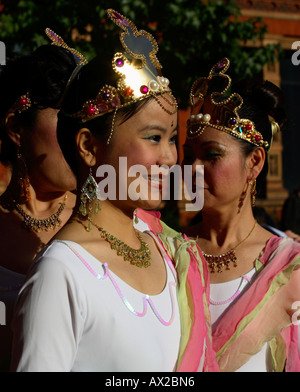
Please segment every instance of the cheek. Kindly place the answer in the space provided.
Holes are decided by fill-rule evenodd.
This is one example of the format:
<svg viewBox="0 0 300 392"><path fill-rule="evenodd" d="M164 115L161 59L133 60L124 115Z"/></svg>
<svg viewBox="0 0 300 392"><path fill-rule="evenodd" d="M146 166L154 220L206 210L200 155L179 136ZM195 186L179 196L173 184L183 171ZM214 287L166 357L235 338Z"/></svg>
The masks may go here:
<svg viewBox="0 0 300 392"><path fill-rule="evenodd" d="M241 166L235 162L230 161L228 162L223 162L219 164L216 164L212 167L204 167L204 179L207 184L215 189L220 189L222 190L235 188L234 184L241 181Z"/></svg>
<svg viewBox="0 0 300 392"><path fill-rule="evenodd" d="M43 127L37 127L32 134L31 141L32 149L35 151L36 155L42 154L46 154L51 153L51 155L58 153L60 150L59 144L57 138L56 128L56 124L50 125Z"/></svg>
<svg viewBox="0 0 300 392"><path fill-rule="evenodd" d="M140 144L136 144L132 143L124 156L127 156L127 161L128 167L135 165L140 165L144 166L148 169L151 165L155 165L156 161L156 158L153 153L152 153L150 148L146 148L146 147Z"/></svg>

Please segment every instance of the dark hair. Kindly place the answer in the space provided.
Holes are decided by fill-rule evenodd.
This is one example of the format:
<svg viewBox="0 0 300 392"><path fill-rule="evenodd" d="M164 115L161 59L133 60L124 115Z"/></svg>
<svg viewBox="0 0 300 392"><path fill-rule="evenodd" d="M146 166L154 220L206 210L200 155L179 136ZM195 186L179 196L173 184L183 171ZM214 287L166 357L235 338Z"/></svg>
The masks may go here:
<svg viewBox="0 0 300 392"><path fill-rule="evenodd" d="M284 108L284 95L280 88L268 81L266 81L259 83L257 81L249 80L244 80L234 85L232 90L240 94L243 99L243 105L238 111L240 118L250 119L255 124L255 128L262 134L264 141L268 142L270 147L272 139L272 129L270 119L271 116L278 124L281 130L285 129L287 122L287 117ZM257 187L258 191L261 189L268 172L268 159L266 159L263 169L257 179ZM256 146L243 140L238 139L242 147L245 157L255 150ZM267 148L265 152L269 152Z"/></svg>
<svg viewBox="0 0 300 392"><path fill-rule="evenodd" d="M50 107L57 108L60 99L63 93L68 80L74 69L75 65L75 61L72 54L63 48L51 45L43 45L30 55L19 57L9 61L7 65L1 67L0 80L0 84L2 93L0 97L0 138L1 142L0 161L5 164L15 161L16 155L16 147L8 136L6 132L4 121L7 113L11 107L21 95L29 92L30 98L34 103L30 108L19 114L16 111L16 115L21 125L30 128L34 123L39 110Z"/></svg>
<svg viewBox="0 0 300 392"><path fill-rule="evenodd" d="M82 128L88 128L96 138L106 143L110 134L114 112L108 113L83 123L80 118L74 118L73 115L80 110L85 102L96 97L100 89L106 84L117 86L117 74L112 70L111 60L106 61L101 57L97 57L83 67L73 81L64 99L61 110L58 115L58 124L57 129L58 141L65 158L71 168L76 175L78 171L76 152L75 137L78 131ZM132 104L118 110L115 118L115 122L124 123L152 99L152 97Z"/></svg>

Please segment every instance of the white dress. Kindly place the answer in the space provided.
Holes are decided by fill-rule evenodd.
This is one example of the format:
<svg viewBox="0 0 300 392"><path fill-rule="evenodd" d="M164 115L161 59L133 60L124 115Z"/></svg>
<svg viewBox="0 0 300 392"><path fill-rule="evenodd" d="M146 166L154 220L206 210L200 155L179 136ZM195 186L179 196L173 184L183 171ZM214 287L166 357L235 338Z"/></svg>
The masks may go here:
<svg viewBox="0 0 300 392"><path fill-rule="evenodd" d="M75 371L128 372L173 371L177 360L180 338L180 320L176 294L176 273L169 258L163 251L167 272L167 283L161 294L150 296L134 289L109 270L109 265L100 262L78 244L70 241L52 241L42 252L34 264L18 299L14 323L14 345L12 371Z"/></svg>
<svg viewBox="0 0 300 392"><path fill-rule="evenodd" d="M8 371L11 352L12 335L11 324L14 306L18 293L25 279L25 275L17 273L6 268L0 266L0 371Z"/></svg>
<svg viewBox="0 0 300 392"><path fill-rule="evenodd" d="M210 308L212 324L212 328L214 329L214 325L218 319L226 310L230 305L239 295L243 290L247 288L251 281L255 276L255 269L252 269L249 273L240 278L223 283L213 284L210 285ZM259 352L251 357L247 363L237 370L239 372L265 372L270 371L272 365L271 362L271 358L267 354L267 345L266 343Z"/></svg>
<svg viewBox="0 0 300 392"><path fill-rule="evenodd" d="M242 277L224 283L212 284L210 286L210 308L212 327L214 330L214 326L221 315L226 312L226 311L238 296L251 285L251 281L255 279L256 275L255 269L253 269ZM239 368L236 372L272 372L272 361L268 346L266 343L259 352L251 357L248 362ZM300 324L297 331L300 337ZM299 356L300 354L300 338L299 340Z"/></svg>

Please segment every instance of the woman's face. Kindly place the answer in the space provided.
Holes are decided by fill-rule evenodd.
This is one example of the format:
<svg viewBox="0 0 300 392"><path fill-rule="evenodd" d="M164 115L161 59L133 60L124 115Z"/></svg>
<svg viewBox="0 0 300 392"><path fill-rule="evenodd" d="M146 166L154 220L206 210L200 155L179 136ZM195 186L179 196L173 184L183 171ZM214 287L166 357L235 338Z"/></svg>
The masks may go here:
<svg viewBox="0 0 300 392"><path fill-rule="evenodd" d="M29 129L24 129L21 141L21 151L27 167L31 183L36 191L47 192L58 192L76 189L76 178L65 160L57 140L57 118L58 110L50 108L46 108L38 112L34 126Z"/></svg>
<svg viewBox="0 0 300 392"><path fill-rule="evenodd" d="M164 190L167 185L166 177L164 177L169 171L165 168L158 169L160 166L165 165L171 167L177 163L177 149L175 144L177 135L177 113L173 114L168 113L153 99L148 102L134 115L122 124L116 123L111 141L105 157L105 164L110 164L115 168L117 181L120 181L127 190L127 197L124 203L136 208L152 209L158 207L162 199ZM135 174L128 171L135 167L139 170ZM121 191L117 183L117 192Z"/></svg>
<svg viewBox="0 0 300 392"><path fill-rule="evenodd" d="M225 207L233 208L234 206L238 206L242 194L245 190L248 178L247 159L243 156L239 142L229 135L224 132L211 128L206 128L201 135L194 139L187 139L184 148L184 160L182 164L193 165L193 176L195 172L196 165L204 165L204 205L203 210L208 209L214 209L219 210Z"/></svg>

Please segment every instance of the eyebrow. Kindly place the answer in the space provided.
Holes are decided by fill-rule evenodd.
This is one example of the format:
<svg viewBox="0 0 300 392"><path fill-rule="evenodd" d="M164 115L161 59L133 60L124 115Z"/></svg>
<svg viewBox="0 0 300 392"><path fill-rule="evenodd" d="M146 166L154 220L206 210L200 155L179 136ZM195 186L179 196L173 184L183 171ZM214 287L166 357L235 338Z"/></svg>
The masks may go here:
<svg viewBox="0 0 300 392"><path fill-rule="evenodd" d="M207 145L212 144L216 144L220 146L221 147L226 147L226 145L224 145L224 144L214 140L210 140L212 141L209 141L202 143L200 147L201 147L201 148L206 146Z"/></svg>
<svg viewBox="0 0 300 392"><path fill-rule="evenodd" d="M167 131L167 129L161 125L149 124L139 130L141 132L149 131L154 130L158 130L164 133L168 132ZM177 125L172 131L172 133L178 130L178 123Z"/></svg>

